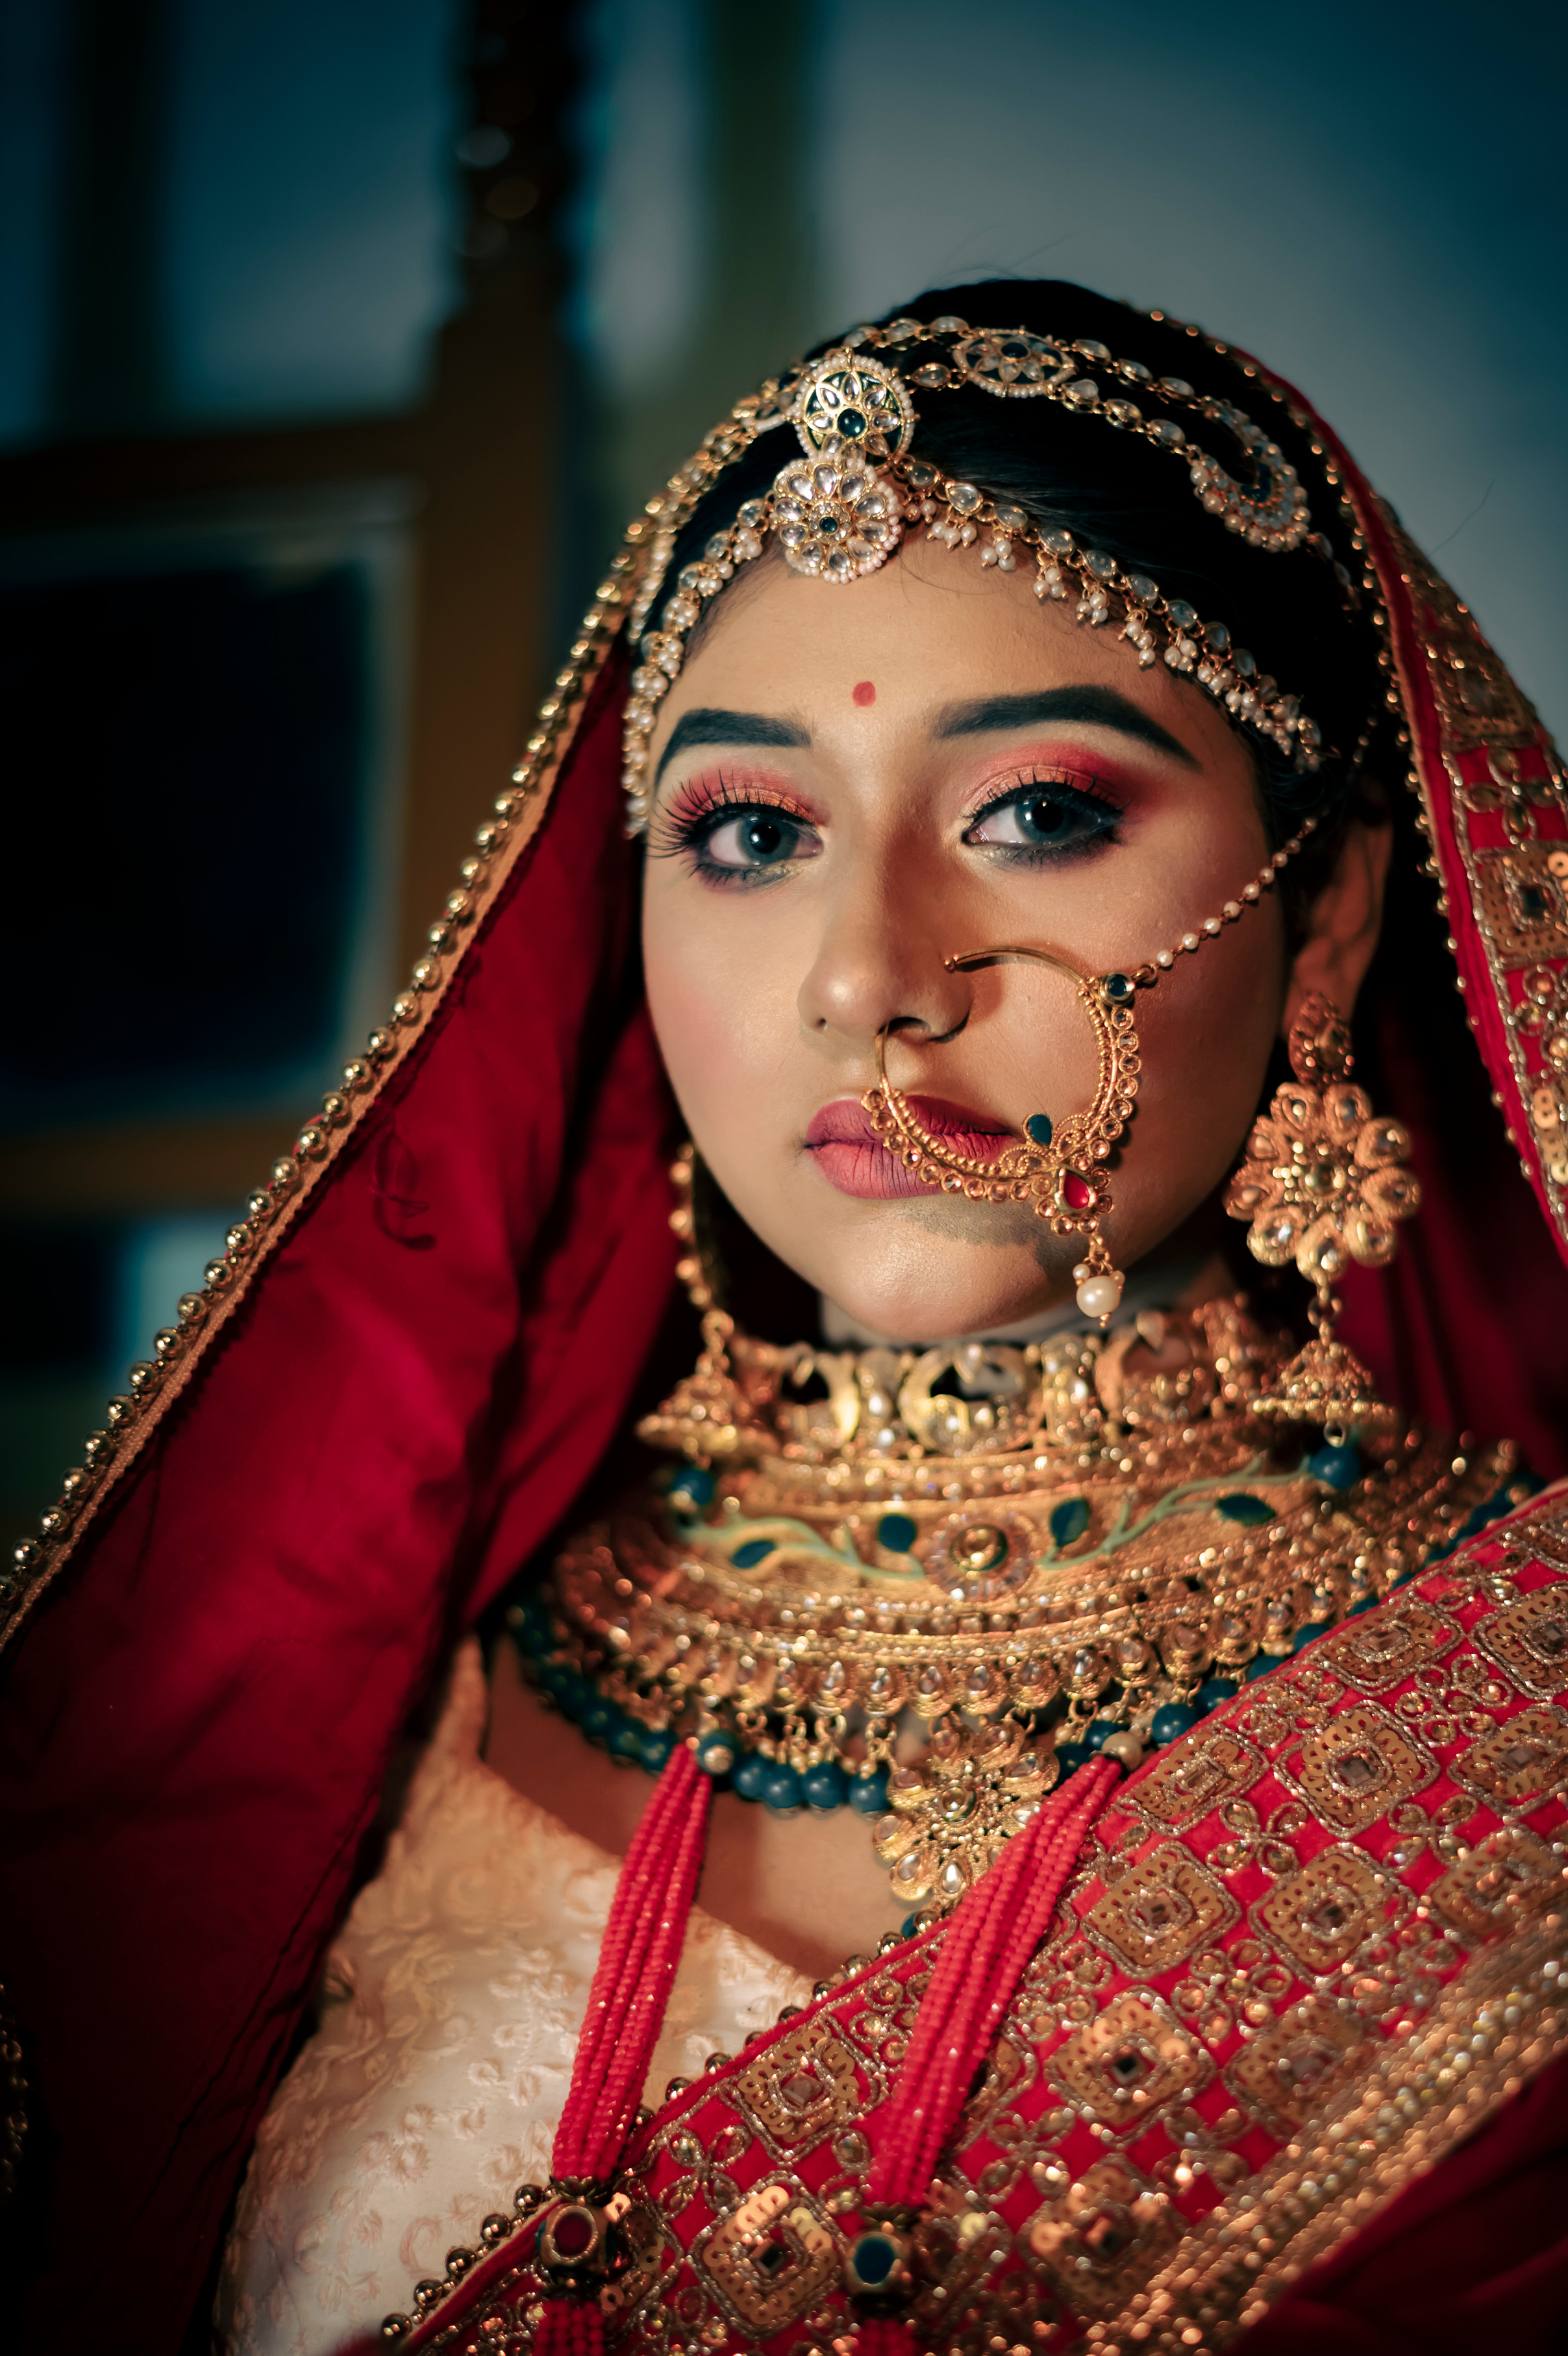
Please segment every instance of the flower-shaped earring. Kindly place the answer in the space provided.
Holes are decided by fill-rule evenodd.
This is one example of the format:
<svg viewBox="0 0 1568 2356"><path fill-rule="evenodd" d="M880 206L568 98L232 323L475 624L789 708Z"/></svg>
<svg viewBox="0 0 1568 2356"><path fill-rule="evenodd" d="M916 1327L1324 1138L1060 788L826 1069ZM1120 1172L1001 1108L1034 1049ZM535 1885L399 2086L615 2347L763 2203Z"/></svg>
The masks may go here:
<svg viewBox="0 0 1568 2356"><path fill-rule="evenodd" d="M1348 1081L1353 1064L1347 1027L1331 1001L1316 994L1307 1000L1289 1034L1288 1050L1295 1081L1277 1090L1269 1115L1257 1120L1249 1141L1246 1162L1230 1184L1226 1206L1231 1216L1249 1219L1248 1248L1265 1265L1281 1266L1291 1260L1322 1295L1352 1259L1366 1265L1385 1266L1397 1249L1394 1224L1419 1207L1419 1183L1403 1166L1411 1148L1408 1133L1398 1120L1375 1117L1367 1093Z"/></svg>
<svg viewBox="0 0 1568 2356"><path fill-rule="evenodd" d="M1276 1091L1270 1111L1253 1125L1243 1165L1229 1184L1225 1205L1231 1217L1249 1220L1248 1248L1264 1265L1278 1267L1293 1260L1318 1296L1310 1315L1319 1335L1283 1373L1275 1398L1260 1404L1279 1416L1338 1427L1359 1419L1372 1405L1371 1379L1348 1351L1330 1338L1338 1310L1331 1288L1352 1260L1378 1268L1388 1264L1397 1248L1396 1223L1419 1208L1420 1184L1406 1168L1410 1138L1400 1121L1376 1116L1366 1092L1348 1080L1353 1063L1347 1024L1330 999L1316 992L1305 1002L1286 1043L1294 1079Z"/></svg>

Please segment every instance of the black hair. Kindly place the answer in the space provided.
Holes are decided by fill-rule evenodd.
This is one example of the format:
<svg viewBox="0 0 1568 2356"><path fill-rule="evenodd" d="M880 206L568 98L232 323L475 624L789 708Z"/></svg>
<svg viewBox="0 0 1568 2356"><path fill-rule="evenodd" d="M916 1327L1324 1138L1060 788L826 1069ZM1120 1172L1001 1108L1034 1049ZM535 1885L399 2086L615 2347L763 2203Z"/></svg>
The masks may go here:
<svg viewBox="0 0 1568 2356"><path fill-rule="evenodd" d="M1386 706L1374 592L1332 462L1294 402L1243 358L1160 315L1143 314L1067 282L1002 280L929 292L887 316L933 320L951 314L978 327L1023 328L1067 343L1086 339L1243 412L1284 453L1308 497L1312 541L1281 553L1251 544L1203 506L1182 453L1163 449L1090 412L1079 413L1050 399L1000 398L973 385L916 393L918 420L912 454L1023 508L1040 528L1062 527L1155 580L1167 597L1186 599L1207 622L1221 622L1320 727L1325 751L1319 769L1302 776L1261 736L1247 731L1273 842L1283 841L1309 812L1319 820L1313 855L1291 877L1296 902L1322 873L1361 776L1390 775L1383 736L1400 724ZM670 582L733 521L742 502L762 495L796 445L787 426L762 434L720 477L682 529L667 577ZM1232 474L1244 477L1234 440L1222 423L1197 423L1187 402L1165 411ZM1157 384L1135 389L1145 415L1163 413Z"/></svg>

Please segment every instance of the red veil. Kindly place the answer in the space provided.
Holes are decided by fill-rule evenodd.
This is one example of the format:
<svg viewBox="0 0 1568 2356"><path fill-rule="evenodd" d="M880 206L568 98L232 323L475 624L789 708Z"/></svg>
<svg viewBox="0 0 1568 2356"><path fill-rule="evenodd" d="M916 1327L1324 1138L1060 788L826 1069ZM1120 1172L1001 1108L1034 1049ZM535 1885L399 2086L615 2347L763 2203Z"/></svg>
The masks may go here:
<svg viewBox="0 0 1568 2356"><path fill-rule="evenodd" d="M617 637L641 559L636 526L531 747L386 1033L275 1172L209 1286L112 1414L111 1430L17 1569L0 1744L9 1867L0 1965L23 2038L33 2191L20 2211L35 2270L15 2344L57 2351L177 2350L199 2306L237 2181L372 1830L395 1741L453 1641L565 1515L620 1425L672 1290L666 1175L671 1118L635 958L636 858L623 836L618 749L626 671ZM1484 1141L1466 1111L1478 1070L1434 1085L1396 993L1382 1016L1383 1106L1410 1122L1426 1203L1391 1272L1356 1286L1346 1331L1406 1406L1451 1427L1512 1431L1539 1472L1564 1470L1568 1413L1566 1152L1544 1041L1568 971L1568 820L1551 745L1464 610L1412 552L1321 423L1359 510L1393 622L1396 669L1466 1008L1500 1114ZM1419 2305L1429 2349L1457 2347L1511 2319L1562 2254L1506 2271L1558 2231L1567 2186L1558 2074L1551 2072L1468 2148L1402 2200L1260 2329L1260 2347L1402 2348ZM1433 2240L1448 2253L1461 2215L1473 2296L1432 2313Z"/></svg>

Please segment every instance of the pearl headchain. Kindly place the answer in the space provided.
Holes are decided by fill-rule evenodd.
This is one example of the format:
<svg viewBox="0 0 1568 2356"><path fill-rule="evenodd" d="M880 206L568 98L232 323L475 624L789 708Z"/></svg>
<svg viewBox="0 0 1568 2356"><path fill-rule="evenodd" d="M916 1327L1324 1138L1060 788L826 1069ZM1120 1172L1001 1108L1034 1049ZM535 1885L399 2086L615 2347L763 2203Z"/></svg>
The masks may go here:
<svg viewBox="0 0 1568 2356"><path fill-rule="evenodd" d="M950 389L964 383L1001 398L1045 398L1105 421L1186 460L1195 491L1207 510L1252 544L1275 552L1292 551L1311 537L1307 496L1280 446L1233 403L1198 393L1188 381L1170 374L1156 379L1143 362L1113 359L1107 346L1089 338L1068 343L1025 330L971 329L963 320L948 314L928 324L904 316L877 330L856 329L844 347L858 349L857 337L886 350L922 342L947 346L947 358L915 368L911 380L924 389ZM1256 482L1252 491L1244 490L1217 460L1188 440L1185 427L1169 415L1149 419L1123 390L1104 397L1098 379L1085 373L1085 362L1166 407L1190 411L1232 434Z"/></svg>
<svg viewBox="0 0 1568 2356"><path fill-rule="evenodd" d="M1040 529L1020 507L907 455L917 417L903 377L857 347L875 338L886 347L920 337L955 338L949 361L915 370L914 383L972 381L1000 396L1041 394L1085 410L1100 402L1096 386L1047 372L1050 339L983 329L948 319L860 330L802 373L789 391L746 398L650 511L658 524L628 632L640 653L623 723L629 832L641 833L649 818L646 770L658 707L682 667L686 639L704 607L773 535L792 570L843 584L880 568L912 527L952 549L981 545L981 563L1014 572L1020 549L1033 552L1036 593L1043 601L1077 597L1076 620L1090 628L1115 622L1144 669L1162 659L1309 776L1321 765L1320 731L1219 623L1205 623L1186 601L1167 598L1155 581L1061 528ZM1267 496L1243 494L1204 453L1192 457L1195 487L1228 526L1266 549L1289 550L1308 536L1305 497L1277 448L1225 402L1199 402L1207 415L1224 413L1249 449L1258 445ZM732 526L710 539L700 560L682 568L656 629L644 633L684 519L715 477L763 432L792 421L804 454L783 466L767 496L745 502ZM1146 421L1132 402L1109 402L1098 413L1168 448L1186 439L1169 420ZM1165 399L1200 401L1175 379L1160 380ZM1072 352L1110 360L1102 347L1078 344ZM1113 364L1123 376L1142 369L1130 362Z"/></svg>

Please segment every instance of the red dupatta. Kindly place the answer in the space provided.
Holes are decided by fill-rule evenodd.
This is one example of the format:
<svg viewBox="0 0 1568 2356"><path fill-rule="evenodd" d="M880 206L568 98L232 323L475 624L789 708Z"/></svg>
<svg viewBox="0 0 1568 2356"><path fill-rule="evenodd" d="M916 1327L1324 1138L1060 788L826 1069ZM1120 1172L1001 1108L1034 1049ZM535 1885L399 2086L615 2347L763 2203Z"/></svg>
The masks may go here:
<svg viewBox="0 0 1568 2356"><path fill-rule="evenodd" d="M530 751L379 1048L280 1165L204 1297L118 1410L103 1445L19 1568L0 1741L9 1890L0 1965L24 2033L48 2205L21 2342L62 2351L172 2350L207 2278L232 2192L372 1826L393 1742L449 1644L565 1514L615 1432L670 1294L669 1105L636 977L634 862L619 819L620 630L644 537L636 526ZM1391 1273L1357 1285L1346 1330L1416 1411L1517 1434L1542 1472L1562 1466L1564 1201L1546 1093L1557 1085L1526 994L1568 971L1568 926L1549 859L1568 832L1548 741L1449 592L1413 558L1327 431L1313 423L1340 465L1373 549L1392 621L1397 673L1474 1029L1545 1226L1514 1170L1494 1165L1479 1201L1451 1183L1440 1105L1401 1097L1402 1040L1388 1042L1396 1111L1412 1123L1427 1204Z"/></svg>
<svg viewBox="0 0 1568 2356"><path fill-rule="evenodd" d="M668 1096L636 983L634 861L620 827L618 715L607 675L545 826L517 826L440 1001L421 1012L314 1164L307 1143L265 1238L231 1248L235 1269L131 1430L144 1442L45 1594L11 1670L1 1738L8 1833L5 1979L29 2045L34 2141L52 2147L48 2345L161 2350L176 2344L207 2273L231 2196L375 1815L394 1739L452 1636L542 1540L586 1480L616 1429L670 1294Z"/></svg>

